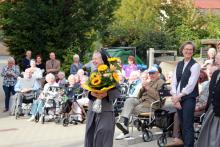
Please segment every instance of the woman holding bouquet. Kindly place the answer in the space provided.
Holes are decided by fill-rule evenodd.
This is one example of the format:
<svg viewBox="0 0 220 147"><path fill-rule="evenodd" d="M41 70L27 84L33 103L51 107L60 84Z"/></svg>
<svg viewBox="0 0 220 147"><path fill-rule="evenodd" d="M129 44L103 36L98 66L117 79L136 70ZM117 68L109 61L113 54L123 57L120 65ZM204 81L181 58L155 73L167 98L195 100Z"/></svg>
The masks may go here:
<svg viewBox="0 0 220 147"><path fill-rule="evenodd" d="M114 88L106 92L101 93L89 92L88 98L90 99L88 111L87 116L86 128L85 143L84 147L112 147L113 145L113 141L115 120L114 116L113 107L113 102L115 98L119 97L120 93L118 89ZM104 64L109 65L107 54L104 50L100 49L102 50L94 52L92 59L92 62L96 68L97 69L99 65ZM93 104L97 99L101 99L101 106L102 108L100 113L93 111Z"/></svg>

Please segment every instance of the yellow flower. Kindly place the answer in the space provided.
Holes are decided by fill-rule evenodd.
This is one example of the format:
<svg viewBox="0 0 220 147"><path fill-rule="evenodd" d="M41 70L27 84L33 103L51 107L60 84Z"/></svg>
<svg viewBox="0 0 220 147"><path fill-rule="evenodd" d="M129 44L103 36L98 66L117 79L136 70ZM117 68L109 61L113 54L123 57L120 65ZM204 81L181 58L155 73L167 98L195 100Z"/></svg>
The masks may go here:
<svg viewBox="0 0 220 147"><path fill-rule="evenodd" d="M114 65L110 65L110 69L111 71L115 71L117 69Z"/></svg>
<svg viewBox="0 0 220 147"><path fill-rule="evenodd" d="M98 66L98 70L99 72L103 72L107 70L108 68L108 66L104 64Z"/></svg>
<svg viewBox="0 0 220 147"><path fill-rule="evenodd" d="M82 88L87 89L85 90L92 91L93 90L89 85L85 83L86 84L82 84Z"/></svg>
<svg viewBox="0 0 220 147"><path fill-rule="evenodd" d="M101 82L101 78L97 77L95 79L94 77L91 81L91 84L95 86L99 85Z"/></svg>
<svg viewBox="0 0 220 147"><path fill-rule="evenodd" d="M119 75L115 72L114 71L112 75L116 82L119 82Z"/></svg>
<svg viewBox="0 0 220 147"><path fill-rule="evenodd" d="M111 62L115 62L119 60L118 58L112 57L113 58L108 58L108 61Z"/></svg>
<svg viewBox="0 0 220 147"><path fill-rule="evenodd" d="M114 87L116 86L114 85L110 85L112 86L102 88L100 91L105 92L113 88Z"/></svg>
<svg viewBox="0 0 220 147"><path fill-rule="evenodd" d="M90 76L90 80L91 80L99 76L96 72L93 72Z"/></svg>

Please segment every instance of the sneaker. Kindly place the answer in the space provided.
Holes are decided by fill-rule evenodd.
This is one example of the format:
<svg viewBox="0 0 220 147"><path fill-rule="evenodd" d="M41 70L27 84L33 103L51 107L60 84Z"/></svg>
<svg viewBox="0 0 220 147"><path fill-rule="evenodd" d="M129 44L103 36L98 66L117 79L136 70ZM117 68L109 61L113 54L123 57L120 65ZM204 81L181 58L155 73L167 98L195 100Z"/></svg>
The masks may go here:
<svg viewBox="0 0 220 147"><path fill-rule="evenodd" d="M35 116L32 115L27 121L34 121L35 120Z"/></svg>
<svg viewBox="0 0 220 147"><path fill-rule="evenodd" d="M125 123L116 123L116 125L124 134L128 134L129 133L128 128L128 127L123 124Z"/></svg>
<svg viewBox="0 0 220 147"><path fill-rule="evenodd" d="M130 136L128 132L127 134L122 133L114 139L119 140L121 140L127 138L131 137Z"/></svg>
<svg viewBox="0 0 220 147"><path fill-rule="evenodd" d="M49 115L49 118L50 120L53 119L53 115Z"/></svg>
<svg viewBox="0 0 220 147"><path fill-rule="evenodd" d="M40 122L44 121L43 120L43 116L40 116L39 121Z"/></svg>
<svg viewBox="0 0 220 147"><path fill-rule="evenodd" d="M82 122L82 120L83 120L81 115L80 114L77 118L78 121Z"/></svg>

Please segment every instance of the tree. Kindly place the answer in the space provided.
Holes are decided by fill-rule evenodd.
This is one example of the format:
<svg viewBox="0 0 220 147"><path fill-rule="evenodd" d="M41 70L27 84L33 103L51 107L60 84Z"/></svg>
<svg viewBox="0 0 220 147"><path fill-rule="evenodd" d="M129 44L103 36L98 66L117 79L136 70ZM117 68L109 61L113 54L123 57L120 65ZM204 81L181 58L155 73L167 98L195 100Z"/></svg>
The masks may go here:
<svg viewBox="0 0 220 147"><path fill-rule="evenodd" d="M171 36L172 44L174 44L177 50L181 43L188 40L196 41L198 45L199 39L203 38L208 36L207 26L207 22L206 15L201 14L195 7L193 1L191 0L181 0L183 1L175 0L162 0L161 7L161 11L165 13L160 13L163 21L163 29Z"/></svg>
<svg viewBox="0 0 220 147"><path fill-rule="evenodd" d="M158 26L156 24L158 17L157 13L154 12L158 11L154 8L158 7L158 4L159 0L152 1L150 0L122 0L120 5L118 9L114 12L114 20L110 26L109 27L109 34L110 38L114 39L109 41L113 42L117 42L119 40L122 42L127 42L125 43L130 44L135 40L139 39L141 35L142 35L147 31L156 29Z"/></svg>
<svg viewBox="0 0 220 147"><path fill-rule="evenodd" d="M108 29L108 37L104 39L104 43L110 46L137 46L137 52L143 59L145 58L146 50L151 47L157 49L170 49L171 45L169 40L169 36L162 30L162 24L160 16L160 9L161 1L159 0L151 1L153 0L122 0L120 5L118 9L114 13L114 20Z"/></svg>
<svg viewBox="0 0 220 147"><path fill-rule="evenodd" d="M207 21L206 16L203 15L195 8L192 0L157 0L153 1L149 0L122 0L120 5L118 9L114 12L114 20L108 29L107 35L108 37L104 39L104 43L105 43L109 46L137 46L137 52L141 55L145 53L145 49L152 48L165 50L170 49L178 49L180 45L183 41L190 40L198 42L203 38L208 37L209 33L207 29Z"/></svg>
<svg viewBox="0 0 220 147"><path fill-rule="evenodd" d="M213 38L220 39L220 15L218 14L216 14L208 13L207 20L208 24L207 25L207 30L209 33L208 39L209 38Z"/></svg>
<svg viewBox="0 0 220 147"><path fill-rule="evenodd" d="M0 23L4 32L5 38L5 42L8 44L10 53L15 56L19 63L21 62L22 55L24 55L25 50L32 50L34 55L41 53L45 61L48 57L49 52L53 51L57 54L57 58L62 60L68 52L67 48L73 46L79 50L76 53L83 55L89 50L89 47L96 38L96 32L102 31L111 20L112 12L116 4L116 0L105 0L101 1L95 0L91 1L83 0L38 0L34 1L30 0L26 0L14 1L6 0L1 4L0 9L0 15L1 19Z"/></svg>

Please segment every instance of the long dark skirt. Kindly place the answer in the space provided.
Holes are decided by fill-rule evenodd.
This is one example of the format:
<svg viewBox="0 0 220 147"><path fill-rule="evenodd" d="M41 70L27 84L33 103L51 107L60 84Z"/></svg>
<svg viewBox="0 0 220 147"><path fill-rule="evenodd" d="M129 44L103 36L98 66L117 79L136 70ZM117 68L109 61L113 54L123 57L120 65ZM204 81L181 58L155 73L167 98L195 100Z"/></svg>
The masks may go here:
<svg viewBox="0 0 220 147"><path fill-rule="evenodd" d="M206 114L204 121L202 125L201 132L199 136L198 141L196 143L195 147L220 147L220 117L215 116L213 111L213 107L212 104L209 108L209 109Z"/></svg>
<svg viewBox="0 0 220 147"><path fill-rule="evenodd" d="M100 114L95 113L92 111L88 111L87 116L86 129L85 142L84 146L87 147L112 147L113 145L113 140L115 127L115 123L114 112L110 111L104 112L98 113Z"/></svg>

